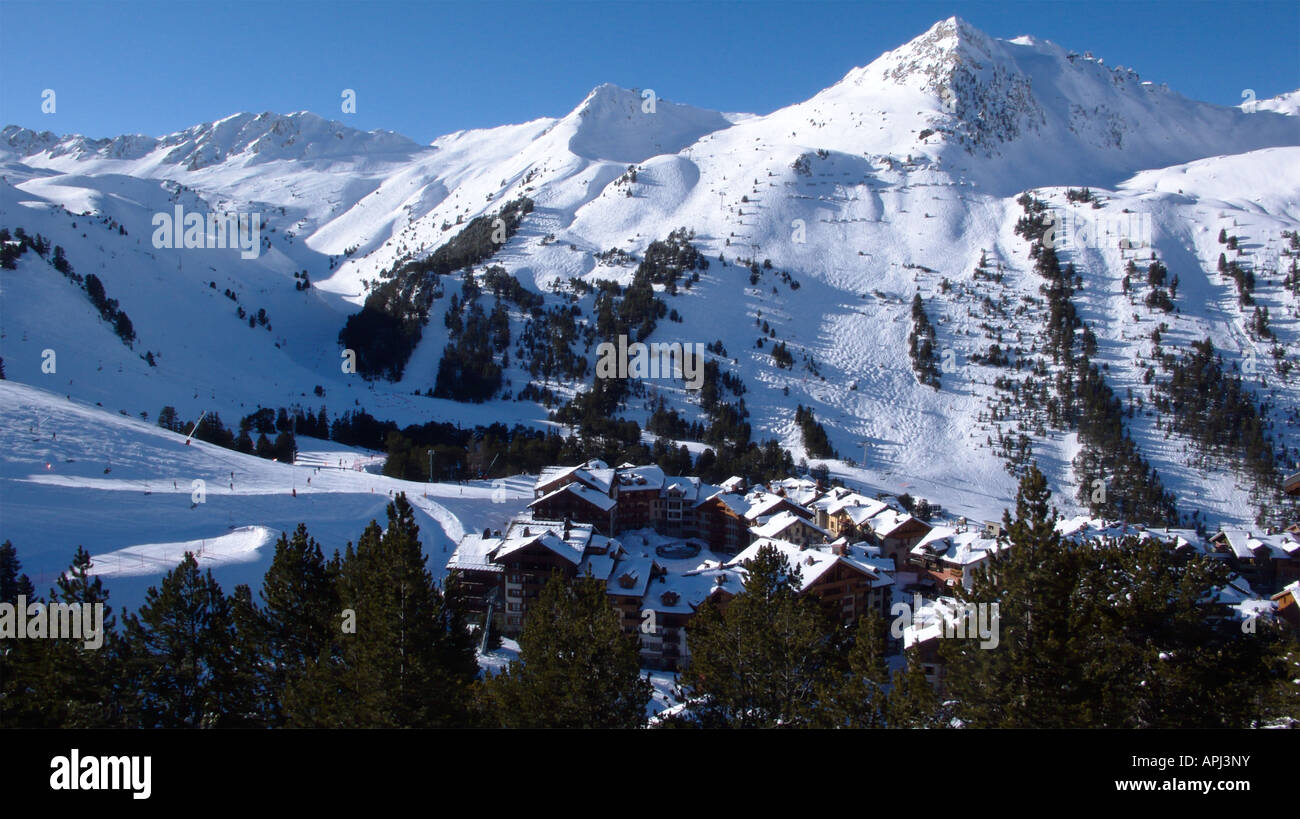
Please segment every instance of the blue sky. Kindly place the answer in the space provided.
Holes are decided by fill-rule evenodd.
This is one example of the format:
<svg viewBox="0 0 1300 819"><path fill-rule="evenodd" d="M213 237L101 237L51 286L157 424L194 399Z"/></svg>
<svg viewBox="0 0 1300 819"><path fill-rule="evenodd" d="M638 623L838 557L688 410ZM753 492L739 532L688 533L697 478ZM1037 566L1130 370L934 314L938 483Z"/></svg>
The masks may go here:
<svg viewBox="0 0 1300 819"><path fill-rule="evenodd" d="M321 0L314 2L79 2L0 0L0 123L100 137L132 132L159 135L241 111L312 111L363 129L386 128L425 142L450 131L564 115L600 82L655 90L659 97L718 110L766 112L807 98L858 66L918 35L937 20L957 14L993 36L1007 38L1026 33L1133 68L1149 81L1164 82L1191 98L1236 105L1247 87L1263 98L1300 87L1300 2L1256 2L1067 2L672 2L404 2ZM356 89L357 112L344 116L339 95L346 88ZM56 113L41 113L41 93L56 90Z"/></svg>

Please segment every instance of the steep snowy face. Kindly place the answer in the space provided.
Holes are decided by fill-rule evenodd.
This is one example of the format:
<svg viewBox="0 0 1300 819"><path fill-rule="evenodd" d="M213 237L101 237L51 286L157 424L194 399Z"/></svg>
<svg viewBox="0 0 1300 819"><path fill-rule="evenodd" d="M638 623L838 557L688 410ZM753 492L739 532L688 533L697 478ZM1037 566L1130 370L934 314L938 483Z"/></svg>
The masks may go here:
<svg viewBox="0 0 1300 819"><path fill-rule="evenodd" d="M1020 68L1009 46L991 38L955 16L940 22L908 44L885 54L865 68L852 70L840 85L869 91L888 84L922 93L941 116L942 127L935 128L966 147L990 149L1038 129L1046 116L1033 94L1031 77Z"/></svg>
<svg viewBox="0 0 1300 819"><path fill-rule="evenodd" d="M732 123L720 113L658 99L652 90L635 91L604 83L593 90L577 108L557 124L556 133L568 135L567 149L576 155L593 160L606 160L623 163L637 163L662 154L676 154L705 135L729 127Z"/></svg>
<svg viewBox="0 0 1300 819"><path fill-rule="evenodd" d="M851 123L859 133L858 145L835 146L881 153L926 154L936 158L950 171L1000 194L1039 186L1066 184L1088 177L1096 184L1113 184L1140 170L1269 147L1300 144L1300 124L1278 113L1290 110L1285 96L1245 111L1189 100L1161 85L1144 82L1133 69L1107 67L1101 59L1067 52L1055 44L1026 36L1008 40L993 39L959 18L948 18L910 42L851 72L839 83L797 107Z"/></svg>

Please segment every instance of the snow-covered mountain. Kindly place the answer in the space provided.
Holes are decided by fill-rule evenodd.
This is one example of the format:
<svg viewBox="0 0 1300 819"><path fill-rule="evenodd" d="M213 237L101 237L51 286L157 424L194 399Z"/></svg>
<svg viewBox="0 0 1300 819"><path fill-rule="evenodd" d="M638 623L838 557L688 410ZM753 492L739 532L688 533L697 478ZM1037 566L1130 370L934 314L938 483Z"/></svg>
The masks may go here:
<svg viewBox="0 0 1300 819"><path fill-rule="evenodd" d="M402 424L432 420L546 423L543 406L499 397L483 406L415 395L431 388L449 335L442 318L450 299L438 299L399 384L341 372L338 330L389 271L432 254L472 221L523 195L535 204L519 229L491 259L553 304L567 303L569 279L629 281L648 244L686 226L711 265L689 289L661 296L682 321L660 321L654 340L723 344L722 366L742 378L756 438L774 437L801 454L795 406L811 406L844 458L832 471L879 489L925 496L958 515L998 516L1016 487L991 439L1023 430L994 412L1002 368L983 362L992 342L1032 360L1043 349L1044 307L1027 242L1014 231L1024 191L1048 203L1058 217L1058 252L1082 277L1073 302L1099 341L1095 357L1115 395L1145 398L1126 428L1186 513L1197 511L1212 523L1253 519L1248 486L1232 469L1205 470L1150 411L1151 331L1160 326L1166 352L1209 336L1231 365L1240 366L1291 461L1300 442L1300 367L1281 372L1277 363L1300 362L1300 295L1284 281L1293 258L1283 231L1300 231L1300 126L1293 94L1230 108L1190 100L1127 69L1026 36L1000 41L953 17L800 103L763 115L722 114L660 99L651 92L601 85L563 117L449 134L424 147L390 132L361 132L310 114L238 114L164 137L64 138L11 125L0 132L0 225L47 237L82 275L94 273L134 323L134 348L121 343L78 288L32 252L0 274L0 351L9 379L129 416L173 405L188 419L215 408L230 422L259 405L326 404L334 413L358 407ZM156 248L153 219L180 206L184 212L259 213L262 245L255 259L234 250ZM909 361L910 301L919 292L947 364L939 391L919 382ZM1024 427L1064 506L1076 495L1076 435ZM1179 280L1174 312L1155 311L1123 286L1128 262L1144 267L1154 253ZM1253 270L1255 305L1243 307L1232 282L1217 272L1221 229L1239 238L1229 258ZM655 382L651 393L697 419L696 398L677 383ZM513 349L501 395L516 395L532 378ZM1250 329L1254 306L1268 307L1273 341ZM770 348L779 339L793 352L793 369L776 367ZM21 514L10 491L0 491L5 517ZM647 399L636 399L625 414L644 423ZM516 308L510 319L517 340L529 317ZM45 350L57 352L57 372L42 372ZM594 296L577 300L589 321ZM549 385L563 396L581 385ZM1066 196L1087 186L1090 200ZM313 287L296 289L304 270Z"/></svg>

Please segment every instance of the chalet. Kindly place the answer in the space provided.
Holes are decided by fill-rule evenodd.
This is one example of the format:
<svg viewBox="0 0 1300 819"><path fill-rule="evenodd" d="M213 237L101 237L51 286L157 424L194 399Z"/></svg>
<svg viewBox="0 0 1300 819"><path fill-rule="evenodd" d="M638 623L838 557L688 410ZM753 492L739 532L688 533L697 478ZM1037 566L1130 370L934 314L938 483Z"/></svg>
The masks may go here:
<svg viewBox="0 0 1300 819"><path fill-rule="evenodd" d="M800 573L800 593L811 594L826 603L828 610L842 622L850 623L872 610L884 617L889 609L894 579L886 561L873 562L863 547L841 547L838 552L829 548L803 548L791 542L762 537L727 563L728 567L743 567L746 562L757 556L759 550L767 545L774 548L785 558L787 567Z"/></svg>
<svg viewBox="0 0 1300 819"><path fill-rule="evenodd" d="M528 505L533 516L539 519L556 521L569 520L590 524L598 531L611 536L616 530L616 499L593 489L581 482L573 481L537 498Z"/></svg>
<svg viewBox="0 0 1300 819"><path fill-rule="evenodd" d="M697 536L706 542L711 550L723 554L736 554L748 545L750 521L745 517L751 505L744 496L728 492L716 492L695 507Z"/></svg>
<svg viewBox="0 0 1300 819"><path fill-rule="evenodd" d="M743 478L738 476L732 476L722 483L719 487L724 491L729 493L742 494L745 492L747 484Z"/></svg>
<svg viewBox="0 0 1300 819"><path fill-rule="evenodd" d="M596 492L612 497L614 493L615 470L610 469L603 461L591 460L581 465L572 467L548 467L543 469L534 487L534 498L541 498L569 484L576 482Z"/></svg>
<svg viewBox="0 0 1300 819"><path fill-rule="evenodd" d="M759 524L750 528L750 533L756 540L775 539L786 541L801 547L817 544L827 543L831 540L830 533L816 525L806 518L788 511L783 511L761 520Z"/></svg>
<svg viewBox="0 0 1300 819"><path fill-rule="evenodd" d="M1227 558L1229 564L1245 578L1255 588L1272 589L1296 579L1300 579L1300 537L1290 532L1279 532L1259 534L1241 530L1223 530L1211 537L1210 541L1216 552Z"/></svg>
<svg viewBox="0 0 1300 819"><path fill-rule="evenodd" d="M639 467L624 463L615 470L615 481L617 488L617 504L616 523L620 531L653 527L656 522L656 511L666 479L662 469L655 465Z"/></svg>
<svg viewBox="0 0 1300 819"><path fill-rule="evenodd" d="M906 561L907 553L932 529L929 525L909 513L901 512L892 508L886 508L864 522L863 526L881 546L883 555L894 559L895 565L901 567Z"/></svg>
<svg viewBox="0 0 1300 819"><path fill-rule="evenodd" d="M744 513L751 526L763 519L785 511L805 518L811 521L814 517L814 513L805 507L784 496L759 490L751 493L745 498L749 505L749 509Z"/></svg>
<svg viewBox="0 0 1300 819"><path fill-rule="evenodd" d="M458 589L470 622L482 626L490 619L494 621L498 628L504 625L505 615L503 610L504 578L504 568L492 560L491 555L505 542L500 532L485 529L482 534L474 533L467 534L461 539L447 564L449 573L455 574L459 582Z"/></svg>
<svg viewBox="0 0 1300 819"><path fill-rule="evenodd" d="M673 477L666 478L655 508L656 532L672 537L696 537L696 507L714 491L713 487L702 483L698 477Z"/></svg>
<svg viewBox="0 0 1300 819"><path fill-rule="evenodd" d="M986 567L990 555L1009 546L1006 542L984 537L982 531L960 530L944 526L934 528L914 546L909 551L905 567L916 570L918 578L928 578L941 587L950 587L959 585L968 590L972 588L975 575Z"/></svg>
<svg viewBox="0 0 1300 819"><path fill-rule="evenodd" d="M529 607L555 572L567 579L574 579L583 557L582 551L552 532L531 533L526 529L519 537L506 539L492 554L492 561L501 566L504 576L504 595L506 614L503 632L513 636L520 632Z"/></svg>
<svg viewBox="0 0 1300 819"><path fill-rule="evenodd" d="M641 601L642 625L640 631L642 663L644 667L670 671L677 671L689 656L686 632L687 623L708 599L723 606L743 590L744 572L726 568L708 560L703 565L687 572L658 574L649 585Z"/></svg>
<svg viewBox="0 0 1300 819"><path fill-rule="evenodd" d="M606 592L615 608L619 611L620 621L626 634L637 634L642 624L642 600L652 579L662 571L648 554L637 557L625 556L617 562L606 582Z"/></svg>
<svg viewBox="0 0 1300 819"><path fill-rule="evenodd" d="M1300 471L1286 477L1283 483L1284 491L1290 495L1300 495Z"/></svg>
<svg viewBox="0 0 1300 819"><path fill-rule="evenodd" d="M1289 584L1270 598L1275 605L1278 617L1284 622L1289 624L1291 628L1300 632L1300 580Z"/></svg>
<svg viewBox="0 0 1300 819"><path fill-rule="evenodd" d="M1230 574L1226 583L1209 591L1200 602L1206 613L1206 618L1208 622L1243 621L1257 616L1266 615L1272 611L1272 603L1267 600L1261 600L1255 593L1248 582L1240 574Z"/></svg>
<svg viewBox="0 0 1300 819"><path fill-rule="evenodd" d="M925 602L911 612L911 621L902 626L902 646L905 651L916 649L916 659L920 664L927 682L939 692L943 689L944 667L939 650L940 640L948 636L969 636L972 632L971 616L968 607L954 597L942 596L934 600Z"/></svg>
<svg viewBox="0 0 1300 819"><path fill-rule="evenodd" d="M793 503L801 506L805 506L813 502L822 492L820 485L815 481L807 479L787 478L782 480L770 482L769 488L772 493L787 498Z"/></svg>
<svg viewBox="0 0 1300 819"><path fill-rule="evenodd" d="M861 533L861 529L868 520L889 508L884 501L868 498L858 493L842 490L831 490L812 504L817 525L829 531L833 537L847 536L852 537L857 536Z"/></svg>

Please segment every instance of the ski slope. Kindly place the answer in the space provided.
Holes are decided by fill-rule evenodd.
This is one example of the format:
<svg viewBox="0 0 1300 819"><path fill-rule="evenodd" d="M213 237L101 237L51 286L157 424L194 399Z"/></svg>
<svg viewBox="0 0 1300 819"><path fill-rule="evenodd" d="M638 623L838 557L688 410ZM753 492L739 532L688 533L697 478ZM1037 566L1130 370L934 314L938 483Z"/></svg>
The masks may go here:
<svg viewBox="0 0 1300 819"><path fill-rule="evenodd" d="M445 560L467 527L501 526L531 498L529 479L505 479L502 483L424 484L390 479L363 469L375 456L302 437L303 459L295 465L272 462L193 440L186 446L184 436L12 381L0 381L0 532L16 546L25 571L44 594L70 562L79 544L92 554L95 574L102 576L116 605L138 606L146 589L191 551L228 591L241 582L257 588L272 558L276 539L304 521L327 555L356 540L371 519L386 523L386 507L396 493L405 492L415 510L430 571L440 580L445 574Z"/></svg>

